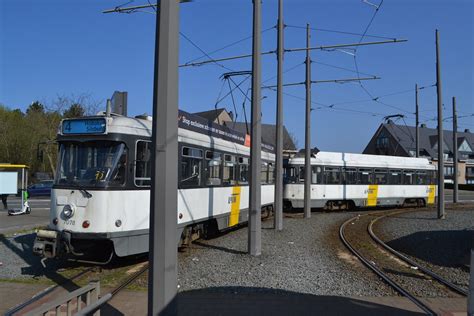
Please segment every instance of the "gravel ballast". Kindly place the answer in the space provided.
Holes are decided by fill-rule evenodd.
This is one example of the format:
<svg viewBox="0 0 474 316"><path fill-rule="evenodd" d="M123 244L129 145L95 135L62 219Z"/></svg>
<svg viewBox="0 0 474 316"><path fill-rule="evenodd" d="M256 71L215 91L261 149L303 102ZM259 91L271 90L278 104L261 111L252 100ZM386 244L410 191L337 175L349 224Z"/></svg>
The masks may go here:
<svg viewBox="0 0 474 316"><path fill-rule="evenodd" d="M464 210L447 210L446 219L442 220L437 219L436 210L410 213L387 217L381 220L376 224L375 231L389 246L407 255L427 268L439 274L448 280L467 289L469 278L469 262L470 250L474 245L474 208L470 207Z"/></svg>
<svg viewBox="0 0 474 316"><path fill-rule="evenodd" d="M388 287L350 255L339 240L338 231L339 225L346 219L353 217L356 213L313 213L311 219L295 218L285 218L283 231L277 232L272 229L272 219L262 222L262 255L256 258L247 255L247 228L242 228L211 240L200 240L179 256L179 266L178 283L181 291L213 287L226 292L231 289L235 291L244 290L235 287L249 287L254 290L266 291L276 289L319 295L374 296L394 295Z"/></svg>

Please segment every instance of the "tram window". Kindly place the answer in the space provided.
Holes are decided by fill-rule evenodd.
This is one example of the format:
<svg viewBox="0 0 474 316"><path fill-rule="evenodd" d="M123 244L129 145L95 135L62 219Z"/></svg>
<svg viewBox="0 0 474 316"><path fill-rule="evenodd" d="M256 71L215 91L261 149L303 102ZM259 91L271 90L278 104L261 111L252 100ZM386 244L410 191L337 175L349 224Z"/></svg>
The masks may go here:
<svg viewBox="0 0 474 316"><path fill-rule="evenodd" d="M236 167L235 156L229 155L225 155L224 157L223 178L223 184L231 185L235 185L236 183L236 175L235 177Z"/></svg>
<svg viewBox="0 0 474 316"><path fill-rule="evenodd" d="M222 156L220 153L211 151L206 151L206 157L207 161L206 174L207 182L205 183L209 186L216 186L221 185L221 164Z"/></svg>
<svg viewBox="0 0 474 316"><path fill-rule="evenodd" d="M203 151L199 149L187 147L183 147L182 150L182 156L198 158L202 158L203 156Z"/></svg>
<svg viewBox="0 0 474 316"><path fill-rule="evenodd" d="M437 171L435 170L431 170L430 173L431 174L430 179L430 184L437 184Z"/></svg>
<svg viewBox="0 0 474 316"><path fill-rule="evenodd" d="M135 184L137 186L150 186L151 182L151 142L145 141L138 141L136 147L136 151Z"/></svg>
<svg viewBox="0 0 474 316"><path fill-rule="evenodd" d="M428 184L428 176L426 171L418 170L416 173L416 184L419 185L423 185Z"/></svg>
<svg viewBox="0 0 474 316"><path fill-rule="evenodd" d="M305 178L305 168L301 166L300 168L299 166L299 171L298 176L299 182L304 182Z"/></svg>
<svg viewBox="0 0 474 316"><path fill-rule="evenodd" d="M311 183L314 184L321 184L322 182L322 174L323 176L322 167L320 166L312 166Z"/></svg>
<svg viewBox="0 0 474 316"><path fill-rule="evenodd" d="M368 168L359 168L358 171L358 183L361 184L372 184L373 182L373 170Z"/></svg>
<svg viewBox="0 0 474 316"><path fill-rule="evenodd" d="M411 170L404 170L403 173L403 184L406 185L410 185L414 184L414 175L415 171Z"/></svg>
<svg viewBox="0 0 474 316"><path fill-rule="evenodd" d="M343 184L357 184L357 169L355 168L343 168L344 173L343 174Z"/></svg>
<svg viewBox="0 0 474 316"><path fill-rule="evenodd" d="M375 184L387 184L387 170L381 169L375 169L374 175L375 177Z"/></svg>
<svg viewBox="0 0 474 316"><path fill-rule="evenodd" d="M340 184L340 168L338 167L324 167L324 171L325 183L328 184Z"/></svg>
<svg viewBox="0 0 474 316"><path fill-rule="evenodd" d="M295 167L291 167L287 166L284 170L284 183L295 183L297 182L296 169Z"/></svg>
<svg viewBox="0 0 474 316"><path fill-rule="evenodd" d="M262 162L261 167L261 184L267 184L268 182L267 178L268 174L268 163L264 162Z"/></svg>
<svg viewBox="0 0 474 316"><path fill-rule="evenodd" d="M268 183L270 184L274 184L275 180L275 176L274 172L275 168L273 164L274 163L269 163L268 166Z"/></svg>
<svg viewBox="0 0 474 316"><path fill-rule="evenodd" d="M245 157L239 157L238 174L238 178L237 180L239 184L247 184L248 182L248 172L249 168L248 167L249 163L249 159Z"/></svg>
<svg viewBox="0 0 474 316"><path fill-rule="evenodd" d="M193 187L199 187L201 183L201 159L197 158L187 157L183 156L181 162L181 171L180 188Z"/></svg>
<svg viewBox="0 0 474 316"><path fill-rule="evenodd" d="M111 184L122 185L126 184L125 183L126 178L127 162L127 148L124 148L124 149L117 163L116 169L114 171L111 178Z"/></svg>
<svg viewBox="0 0 474 316"><path fill-rule="evenodd" d="M400 170L389 170L389 174L388 181L389 184L401 184L402 182L402 171Z"/></svg>

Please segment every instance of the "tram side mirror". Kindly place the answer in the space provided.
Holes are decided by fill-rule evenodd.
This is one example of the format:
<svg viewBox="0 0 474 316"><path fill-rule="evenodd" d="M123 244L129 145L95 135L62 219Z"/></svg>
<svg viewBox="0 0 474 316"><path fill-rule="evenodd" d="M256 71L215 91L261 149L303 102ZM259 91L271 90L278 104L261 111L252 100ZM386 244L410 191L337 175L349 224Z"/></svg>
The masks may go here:
<svg viewBox="0 0 474 316"><path fill-rule="evenodd" d="M44 154L43 150L38 150L37 153L37 159L39 162L43 162L44 158Z"/></svg>

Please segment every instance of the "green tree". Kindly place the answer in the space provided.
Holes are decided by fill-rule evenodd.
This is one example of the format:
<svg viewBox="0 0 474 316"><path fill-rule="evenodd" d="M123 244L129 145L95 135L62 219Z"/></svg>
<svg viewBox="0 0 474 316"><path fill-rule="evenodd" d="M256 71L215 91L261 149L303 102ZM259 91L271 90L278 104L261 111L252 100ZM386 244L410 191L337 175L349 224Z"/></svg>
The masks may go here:
<svg viewBox="0 0 474 316"><path fill-rule="evenodd" d="M36 101L32 103L31 103L26 112L27 115L34 112L39 113L44 113L45 109L44 105L39 102L40 101Z"/></svg>
<svg viewBox="0 0 474 316"><path fill-rule="evenodd" d="M75 118L84 116L86 112L86 110L83 105L77 103L73 103L69 108L64 111L63 116L65 118Z"/></svg>

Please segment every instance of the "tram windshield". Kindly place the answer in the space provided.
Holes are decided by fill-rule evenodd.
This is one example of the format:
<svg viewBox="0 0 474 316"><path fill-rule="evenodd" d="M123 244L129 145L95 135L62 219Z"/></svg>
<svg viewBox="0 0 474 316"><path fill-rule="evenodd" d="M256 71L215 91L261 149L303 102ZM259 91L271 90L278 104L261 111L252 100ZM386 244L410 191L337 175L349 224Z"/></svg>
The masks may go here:
<svg viewBox="0 0 474 316"><path fill-rule="evenodd" d="M111 185L115 186L124 184L125 180L126 164L126 148L123 143L104 141L95 141L93 142L80 142L62 143L60 147L58 168L55 183L58 185L71 186L102 187Z"/></svg>

